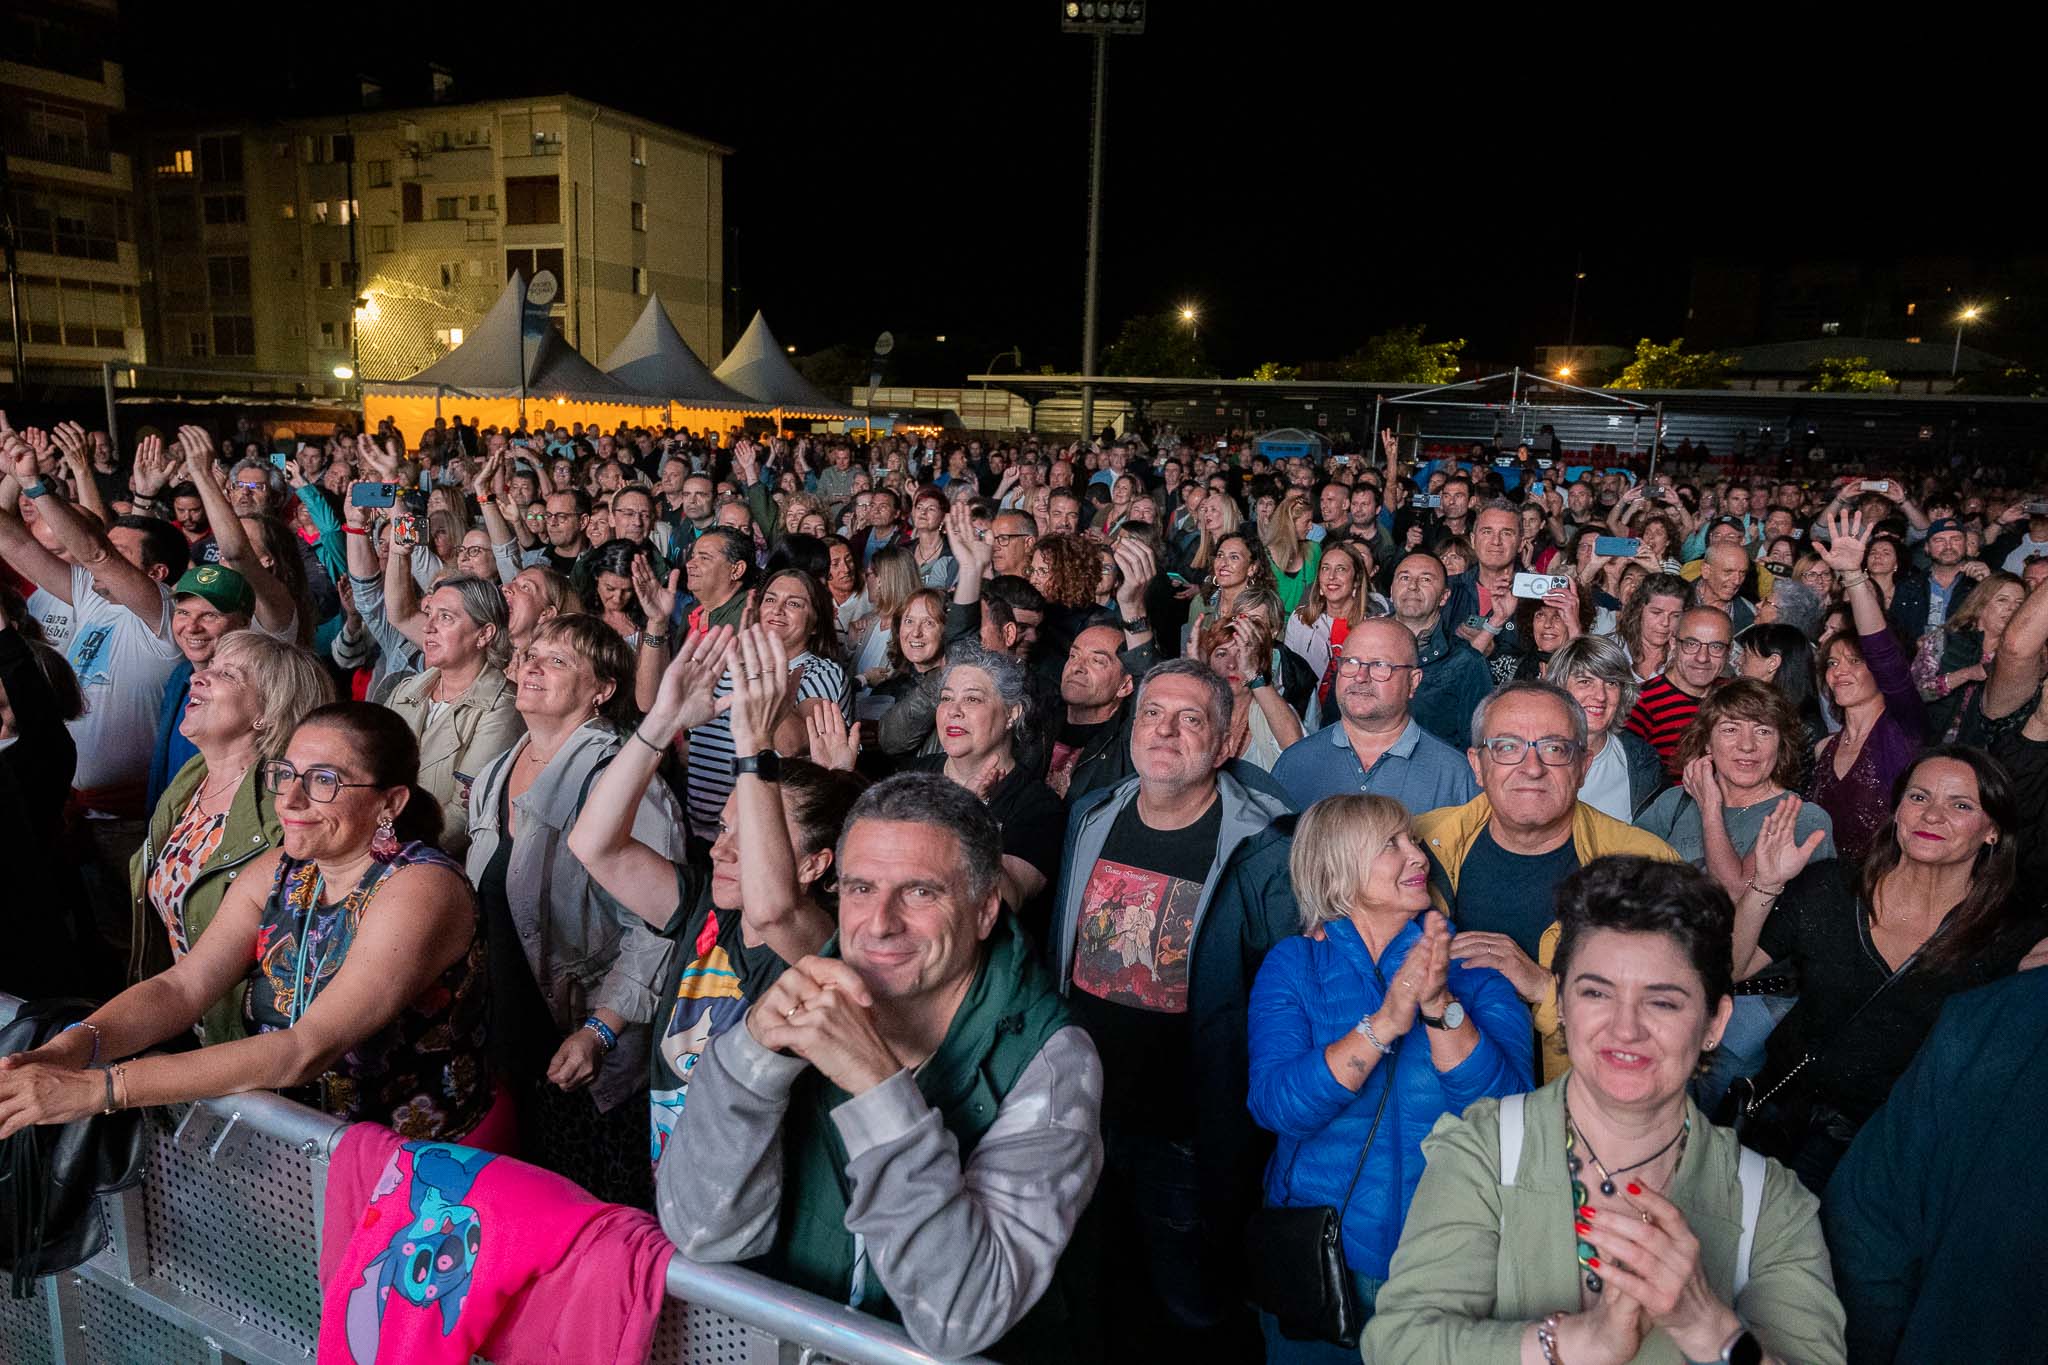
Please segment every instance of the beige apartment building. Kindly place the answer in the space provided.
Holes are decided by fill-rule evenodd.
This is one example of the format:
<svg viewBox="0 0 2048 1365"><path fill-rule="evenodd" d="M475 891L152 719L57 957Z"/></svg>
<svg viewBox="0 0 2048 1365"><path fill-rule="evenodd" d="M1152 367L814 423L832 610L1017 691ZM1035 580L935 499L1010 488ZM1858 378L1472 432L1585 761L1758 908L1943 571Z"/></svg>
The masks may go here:
<svg viewBox="0 0 2048 1365"><path fill-rule="evenodd" d="M241 127L203 126L145 133L150 361L163 366L301 375L330 388L350 371L366 380L407 377L451 351L487 311L511 271L553 271L561 287L552 309L559 332L586 358L599 363L635 322L649 293L658 291L685 339L709 365L723 355L723 146L567 95L537 99L383 109Z"/></svg>
<svg viewBox="0 0 2048 1365"><path fill-rule="evenodd" d="M24 365L30 385L99 385L102 361L140 362L144 352L133 172L129 156L114 149L116 127L125 105L124 69L114 61L116 10L113 0L78 0L67 5L20 0L0 8L0 146L6 150L8 204L17 230L18 292ZM0 263L0 384L14 385L15 332L4 263Z"/></svg>

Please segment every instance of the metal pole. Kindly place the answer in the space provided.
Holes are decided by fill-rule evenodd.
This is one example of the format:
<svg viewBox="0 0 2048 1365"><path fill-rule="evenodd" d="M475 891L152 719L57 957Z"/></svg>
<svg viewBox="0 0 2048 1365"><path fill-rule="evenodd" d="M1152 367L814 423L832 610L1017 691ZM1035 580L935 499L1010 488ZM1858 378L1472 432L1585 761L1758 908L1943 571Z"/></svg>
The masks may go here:
<svg viewBox="0 0 2048 1365"><path fill-rule="evenodd" d="M116 418L115 385L114 377L115 363L108 361L101 364L106 426L110 447L117 452L121 449Z"/></svg>
<svg viewBox="0 0 2048 1365"><path fill-rule="evenodd" d="M1097 324L1102 172L1106 110L1107 34L1095 35L1089 171L1088 222L1084 292L1084 323L1082 353L1081 423L1084 439L1092 442L1094 435L1094 387L1091 381L1097 364Z"/></svg>
<svg viewBox="0 0 2048 1365"><path fill-rule="evenodd" d="M1960 348L1963 332L1963 324L1958 322L1956 330L1956 339L1952 354L1951 377L1952 382L1956 377L1959 367Z"/></svg>
<svg viewBox="0 0 2048 1365"><path fill-rule="evenodd" d="M6 151L0 146L0 248L4 248L4 261L8 279L8 297L12 335L13 369L17 399L25 405L28 398L24 342L24 330L20 300L20 273L17 257L17 226L14 215Z"/></svg>

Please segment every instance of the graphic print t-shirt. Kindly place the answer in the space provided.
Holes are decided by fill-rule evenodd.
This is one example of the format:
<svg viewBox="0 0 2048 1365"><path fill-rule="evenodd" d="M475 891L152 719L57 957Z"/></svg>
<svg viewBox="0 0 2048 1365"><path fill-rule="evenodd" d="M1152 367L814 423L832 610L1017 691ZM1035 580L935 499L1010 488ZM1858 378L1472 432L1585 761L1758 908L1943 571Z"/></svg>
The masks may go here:
<svg viewBox="0 0 2048 1365"><path fill-rule="evenodd" d="M1134 799L1118 817L1088 875L1075 943L1070 1004L1095 1042L1104 1066L1105 1120L1125 1130L1184 1137L1193 1127L1186 1082L1189 1058L1188 985L1196 917L1209 871L1216 858L1222 814L1220 797L1193 824L1178 830L1153 830L1142 821Z"/></svg>

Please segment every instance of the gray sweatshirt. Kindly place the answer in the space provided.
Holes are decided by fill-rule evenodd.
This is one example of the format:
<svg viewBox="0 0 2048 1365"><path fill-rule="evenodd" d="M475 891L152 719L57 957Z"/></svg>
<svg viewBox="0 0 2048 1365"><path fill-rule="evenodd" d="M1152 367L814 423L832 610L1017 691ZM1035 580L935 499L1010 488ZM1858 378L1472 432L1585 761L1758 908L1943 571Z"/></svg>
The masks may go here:
<svg viewBox="0 0 2048 1365"><path fill-rule="evenodd" d="M963 1168L955 1141L906 1070L838 1106L831 1115L849 1156L848 1228L919 1348L949 1359L978 1352L1002 1338L1043 1295L1104 1165L1099 1120L1103 1076L1094 1045L1078 1025L1055 1032L1021 1074ZM766 1253L775 1244L782 1183L782 1128L793 1086L809 1064L762 1047L742 1021L713 1040L695 1067L686 1104L657 1173L657 1208L664 1231L685 1255L706 1262L740 1261Z"/></svg>

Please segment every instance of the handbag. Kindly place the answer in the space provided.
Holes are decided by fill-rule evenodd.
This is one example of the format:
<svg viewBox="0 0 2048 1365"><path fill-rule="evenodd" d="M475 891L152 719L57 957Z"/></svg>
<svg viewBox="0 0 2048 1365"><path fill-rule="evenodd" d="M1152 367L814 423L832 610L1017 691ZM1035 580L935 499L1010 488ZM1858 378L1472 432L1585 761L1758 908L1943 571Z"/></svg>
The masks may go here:
<svg viewBox="0 0 2048 1365"><path fill-rule="evenodd" d="M1391 1064L1368 1135L1360 1151L1342 1206L1269 1206L1256 1211L1248 1223L1247 1242L1253 1300L1261 1310L1274 1316L1283 1337L1303 1341L1319 1340L1355 1349L1365 1321L1343 1253L1342 1223L1382 1119L1393 1082ZM1292 1159L1283 1191L1291 1183Z"/></svg>

